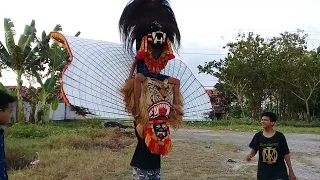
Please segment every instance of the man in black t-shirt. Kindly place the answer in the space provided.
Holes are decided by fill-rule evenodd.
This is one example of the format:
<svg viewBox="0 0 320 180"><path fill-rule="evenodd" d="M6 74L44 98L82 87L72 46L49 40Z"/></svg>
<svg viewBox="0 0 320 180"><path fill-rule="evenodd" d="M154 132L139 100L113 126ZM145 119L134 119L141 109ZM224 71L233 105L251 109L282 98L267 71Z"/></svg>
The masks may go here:
<svg viewBox="0 0 320 180"><path fill-rule="evenodd" d="M273 127L276 121L276 115L271 112L265 112L262 114L262 118L261 122L264 130L259 132L255 134L249 146L251 150L247 157L247 161L251 161L251 158L256 155L257 152L259 152L258 168L257 177L258 180L296 180L296 178L293 171L289 154L290 152L287 143L286 139L283 133L274 130ZM288 175L286 164L287 164L289 171Z"/></svg>

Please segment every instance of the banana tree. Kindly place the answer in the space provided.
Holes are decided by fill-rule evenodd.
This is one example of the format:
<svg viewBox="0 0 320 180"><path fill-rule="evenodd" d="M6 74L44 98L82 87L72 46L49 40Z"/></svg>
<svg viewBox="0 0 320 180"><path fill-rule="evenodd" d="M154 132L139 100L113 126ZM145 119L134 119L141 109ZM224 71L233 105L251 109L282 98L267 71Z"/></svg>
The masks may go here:
<svg viewBox="0 0 320 180"><path fill-rule="evenodd" d="M35 106L34 118L36 122L49 122L50 104L53 111L57 110L59 103L60 88L59 78L62 72L64 67L68 64L70 58L66 49L67 48L61 47L57 43L53 43L50 47L48 54L48 66L47 73L43 75L32 66L31 67L32 76L36 78L37 81L41 86L40 92L36 92L31 88L29 88L29 93L33 96L37 103ZM46 38L50 36L43 31L42 38ZM75 35L77 36L81 33L79 32ZM44 83L43 84L43 79L46 79Z"/></svg>
<svg viewBox="0 0 320 180"><path fill-rule="evenodd" d="M33 88L31 86L28 90L29 94L33 97L32 109L32 113L30 117L32 119L33 119L34 123L39 123L39 122L43 123L49 121L50 110L51 108L54 112L58 107L59 103L59 99L56 97L51 98L53 93L55 89L55 85L57 80L56 76L47 79L43 85L44 86L38 89L41 91L37 91Z"/></svg>
<svg viewBox="0 0 320 180"><path fill-rule="evenodd" d="M17 113L17 119L21 122L25 122L25 119L23 111L23 102L21 92L22 84L23 84L22 80L22 76L25 72L26 63L32 60L35 56L34 52L31 48L31 44L36 41L36 34L35 23L34 19L30 24L25 26L24 32L19 39L18 44L16 44L14 38L15 34L14 25L10 18L5 18L4 21L5 38L5 42L7 49L4 46L2 42L0 42L0 59L5 65L13 70L17 75L17 98L18 102Z"/></svg>
<svg viewBox="0 0 320 180"><path fill-rule="evenodd" d="M4 21L5 39L6 49L2 42L0 42L0 61L7 67L13 70L17 75L17 98L18 102L17 113L17 118L19 122L25 122L25 117L23 111L23 101L21 93L22 87L22 75L28 76L36 71L42 71L45 69L44 66L48 61L48 54L50 47L49 45L50 37L45 35L40 40L36 36L35 20L31 21L30 25L25 25L25 28L18 41L18 44L16 44L14 38L15 34L14 25L10 18L5 18ZM61 29L61 25L56 25L53 31L57 31Z"/></svg>
<svg viewBox="0 0 320 180"><path fill-rule="evenodd" d="M39 57L41 57L45 59L39 62L46 62L48 66L45 70L47 71L46 74L41 74L42 71L37 70L35 66L31 65L29 70L30 74L29 75L36 79L36 81L40 84L41 88L37 89L40 91L37 91L31 87L29 89L29 94L31 94L33 98L32 109L33 114L29 117L36 123L41 122L49 122L50 107L54 111L58 108L60 97L60 84L59 79L62 73L63 69L70 61L70 57L66 48L61 46L54 42L50 46L48 51ZM43 30L41 39L50 40L50 33L48 34ZM60 31L62 30L61 26L56 26L55 31ZM79 36L81 32L79 30L75 36ZM33 62L37 65L37 60Z"/></svg>

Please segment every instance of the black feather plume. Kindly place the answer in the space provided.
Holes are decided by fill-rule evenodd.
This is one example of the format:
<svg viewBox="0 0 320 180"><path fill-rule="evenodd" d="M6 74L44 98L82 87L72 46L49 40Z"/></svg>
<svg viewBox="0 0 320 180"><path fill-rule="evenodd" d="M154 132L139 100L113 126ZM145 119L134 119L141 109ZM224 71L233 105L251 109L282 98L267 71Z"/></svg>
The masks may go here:
<svg viewBox="0 0 320 180"><path fill-rule="evenodd" d="M151 23L156 21L162 25L162 31L165 32L170 41L172 42L174 50L178 50L180 47L181 36L176 20L175 15L172 9L168 0L131 0L126 6L123 11L118 24L121 40L124 44L125 49L129 52L134 53L132 49L134 41L136 41L136 48L138 51L142 37L146 35L151 32Z"/></svg>

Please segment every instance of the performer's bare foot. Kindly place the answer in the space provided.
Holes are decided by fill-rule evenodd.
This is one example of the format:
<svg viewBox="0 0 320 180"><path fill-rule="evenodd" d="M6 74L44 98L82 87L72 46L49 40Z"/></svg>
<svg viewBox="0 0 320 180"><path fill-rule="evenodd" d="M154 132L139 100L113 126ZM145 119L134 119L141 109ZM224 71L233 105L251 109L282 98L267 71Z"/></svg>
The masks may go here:
<svg viewBox="0 0 320 180"><path fill-rule="evenodd" d="M174 104L172 106L175 111L176 111L178 115L183 115L183 112L178 109L180 109L178 105Z"/></svg>

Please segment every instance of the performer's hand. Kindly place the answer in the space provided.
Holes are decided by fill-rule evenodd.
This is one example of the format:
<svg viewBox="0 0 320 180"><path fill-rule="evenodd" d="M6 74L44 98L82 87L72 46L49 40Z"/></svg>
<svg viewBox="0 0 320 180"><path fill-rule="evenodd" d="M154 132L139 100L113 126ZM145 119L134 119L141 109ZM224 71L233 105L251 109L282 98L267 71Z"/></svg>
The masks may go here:
<svg viewBox="0 0 320 180"><path fill-rule="evenodd" d="M246 158L247 161L251 161L252 157L251 153L250 155L249 153Z"/></svg>

